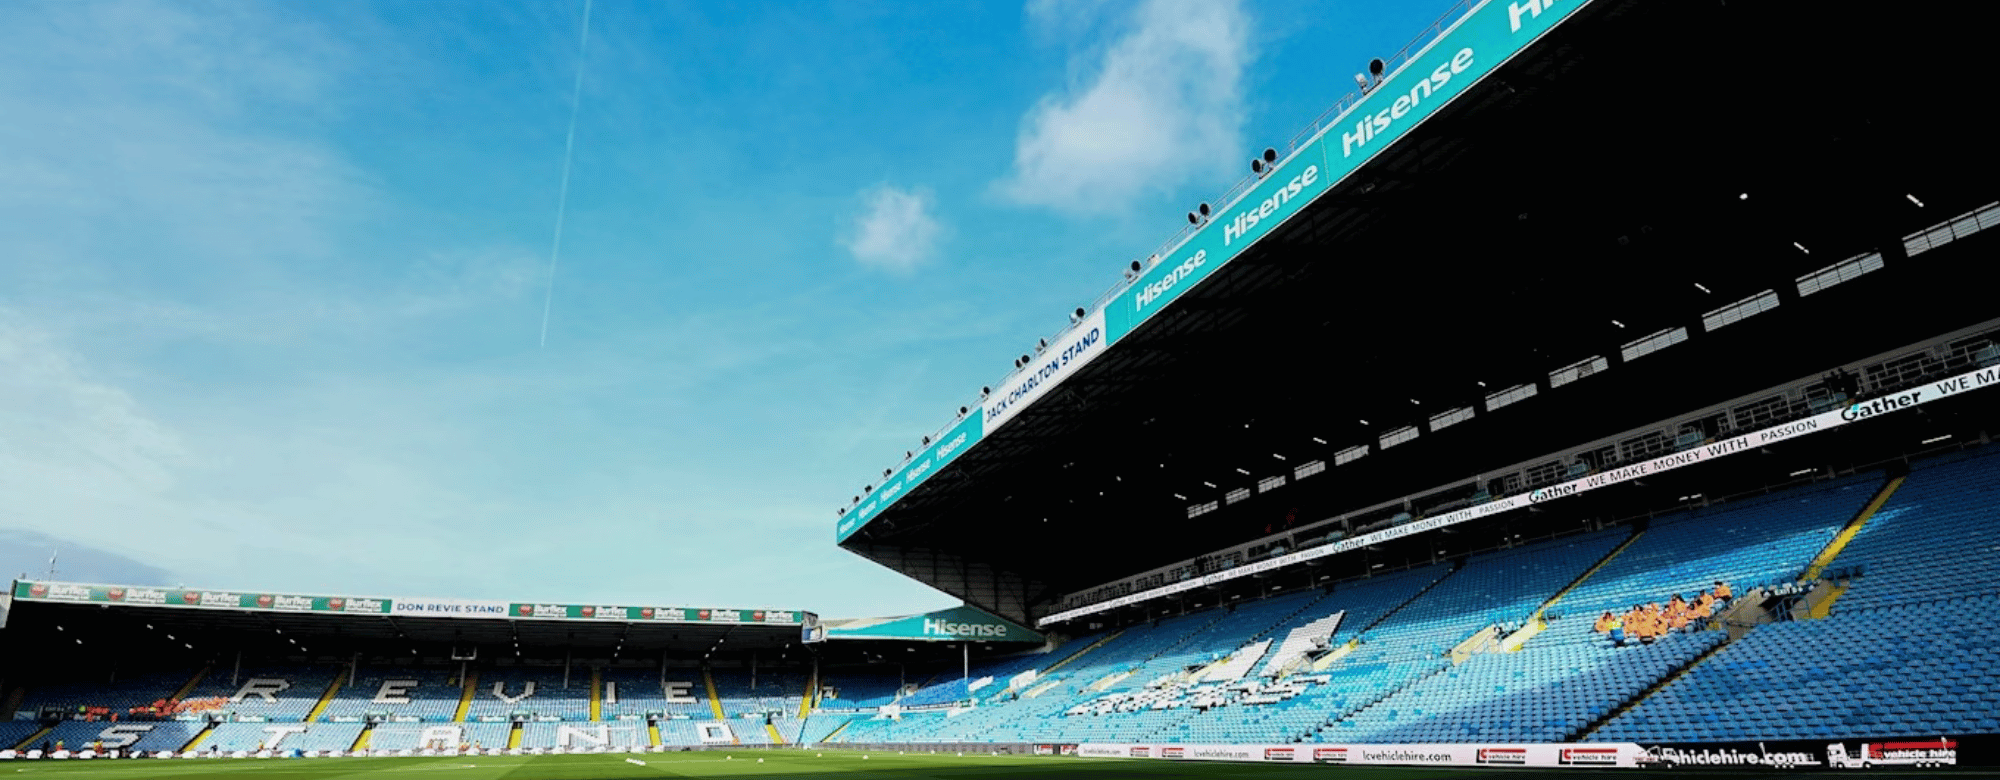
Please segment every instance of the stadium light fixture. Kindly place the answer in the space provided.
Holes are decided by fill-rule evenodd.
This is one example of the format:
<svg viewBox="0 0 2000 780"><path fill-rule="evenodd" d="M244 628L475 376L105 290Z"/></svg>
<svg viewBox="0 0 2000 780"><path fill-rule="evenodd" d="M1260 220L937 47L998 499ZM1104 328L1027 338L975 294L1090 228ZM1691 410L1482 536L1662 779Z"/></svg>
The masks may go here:
<svg viewBox="0 0 2000 780"><path fill-rule="evenodd" d="M1744 192L1739 194L1739 201L1747 200L1748 196L1748 192Z"/></svg>
<svg viewBox="0 0 2000 780"><path fill-rule="evenodd" d="M1212 489L1217 487L1213 482L1204 481L1203 484Z"/></svg>
<svg viewBox="0 0 2000 780"><path fill-rule="evenodd" d="M1039 339L1034 349L1034 353L1038 355L1045 351L1048 345L1047 344L1046 339Z"/></svg>
<svg viewBox="0 0 2000 780"><path fill-rule="evenodd" d="M928 446L931 442L931 437L926 435L921 438L923 446Z"/></svg>
<svg viewBox="0 0 2000 780"><path fill-rule="evenodd" d="M1380 58L1372 58L1368 64L1368 71L1373 80L1379 82L1386 76L1386 62Z"/></svg>
<svg viewBox="0 0 2000 780"><path fill-rule="evenodd" d="M1274 148L1266 148L1260 156L1254 157L1251 161L1250 166L1253 173L1261 176L1273 169L1274 164L1278 158L1278 153Z"/></svg>
<svg viewBox="0 0 2000 780"><path fill-rule="evenodd" d="M1705 294L1712 294L1711 290L1702 284L1697 282L1698 283L1694 283L1695 288Z"/></svg>
<svg viewBox="0 0 2000 780"><path fill-rule="evenodd" d="M893 470L885 468L883 474L884 479L891 476Z"/></svg>
<svg viewBox="0 0 2000 780"><path fill-rule="evenodd" d="M1369 81L1366 73L1355 73L1354 78L1358 88L1365 94L1369 88Z"/></svg>
<svg viewBox="0 0 2000 780"><path fill-rule="evenodd" d="M1272 453L1272 457L1276 459L1281 461L1285 461L1286 459L1282 454L1276 453Z"/></svg>
<svg viewBox="0 0 2000 780"><path fill-rule="evenodd" d="M1944 435L1928 438L1921 441L1920 444L1925 445L1941 442L1953 438L1953 434L1944 434Z"/></svg>
<svg viewBox="0 0 2000 780"><path fill-rule="evenodd" d="M1358 419L1359 424L1365 426L1371 425L1366 419Z"/></svg>
<svg viewBox="0 0 2000 780"><path fill-rule="evenodd" d="M1311 437L1313 441L1319 444L1323 445L1327 444L1326 440L1316 436L1315 437Z"/></svg>
<svg viewBox="0 0 2000 780"><path fill-rule="evenodd" d="M1924 209L1925 205L1922 201L1912 194L1906 194L1905 197L1916 206Z"/></svg>
<svg viewBox="0 0 2000 780"><path fill-rule="evenodd" d="M1184 501L1188 499L1183 494L1175 493L1171 495L1173 495L1176 499Z"/></svg>
<svg viewBox="0 0 2000 780"><path fill-rule="evenodd" d="M1242 475L1246 476L1250 476L1251 472L1247 470L1240 468L1236 468L1235 471Z"/></svg>
<svg viewBox="0 0 2000 780"><path fill-rule="evenodd" d="M1191 225L1201 225L1208 219L1212 212L1210 204L1203 202L1195 210L1188 213L1187 218Z"/></svg>
<svg viewBox="0 0 2000 780"><path fill-rule="evenodd" d="M1623 329L1627 326L1618 320L1614 319L1610 322L1619 329Z"/></svg>
<svg viewBox="0 0 2000 780"><path fill-rule="evenodd" d="M982 386L980 396L982 400L990 396L991 391L990 387L986 386Z"/></svg>
<svg viewBox="0 0 2000 780"><path fill-rule="evenodd" d="M1804 254L1810 254L1810 251L1799 242L1795 241L1791 244Z"/></svg>
<svg viewBox="0 0 2000 780"><path fill-rule="evenodd" d="M1071 314L1071 320L1072 324L1079 322L1086 316L1087 312L1083 307L1077 307Z"/></svg>
<svg viewBox="0 0 2000 780"><path fill-rule="evenodd" d="M958 416L962 418L969 413L969 407L965 406L960 406L958 412Z"/></svg>

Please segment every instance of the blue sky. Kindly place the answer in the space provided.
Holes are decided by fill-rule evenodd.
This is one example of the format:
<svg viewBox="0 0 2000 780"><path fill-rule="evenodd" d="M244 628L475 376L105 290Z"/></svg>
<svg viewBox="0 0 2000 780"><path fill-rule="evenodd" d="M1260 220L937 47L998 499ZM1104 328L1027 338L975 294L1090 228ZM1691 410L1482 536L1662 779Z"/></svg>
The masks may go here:
<svg viewBox="0 0 2000 780"><path fill-rule="evenodd" d="M1365 59L1398 48L1452 4L1201 0L1030 0L1021 2L596 2L582 42L583 0L442 2L17 2L0 6L0 492L0 574L41 573L55 545L64 579L113 578L230 589L809 609L840 618L948 607L954 600L834 547L835 509L1012 366L1009 362L1176 229L1188 208L1234 184L1257 149L1283 144L1344 93ZM578 64L583 66L560 258L552 265L552 240Z"/></svg>

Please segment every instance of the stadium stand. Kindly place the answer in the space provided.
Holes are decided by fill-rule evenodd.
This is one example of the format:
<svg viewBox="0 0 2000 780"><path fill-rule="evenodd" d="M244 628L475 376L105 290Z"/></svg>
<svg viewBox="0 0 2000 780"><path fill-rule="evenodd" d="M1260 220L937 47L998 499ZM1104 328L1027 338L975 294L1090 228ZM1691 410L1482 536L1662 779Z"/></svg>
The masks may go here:
<svg viewBox="0 0 2000 780"><path fill-rule="evenodd" d="M347 681L320 715L322 722L337 718L356 718L376 713L392 717L416 717L425 722L444 722L453 719L462 694L462 687L456 680L457 670L414 667L360 667L353 678Z"/></svg>
<svg viewBox="0 0 2000 780"><path fill-rule="evenodd" d="M632 722L610 723L550 723L539 722L522 724L521 745L525 747L583 749L641 747L650 746L650 739L645 724Z"/></svg>
<svg viewBox="0 0 2000 780"><path fill-rule="evenodd" d="M517 712L532 713L536 716L557 717L565 721L589 721L590 679L587 671L571 670L566 684L563 670L543 668L501 668L482 671L476 682L471 705L466 714L467 720L478 721L484 718L506 718Z"/></svg>
<svg viewBox="0 0 2000 780"><path fill-rule="evenodd" d="M216 726L203 743L202 748L214 747L226 751L254 751L260 748L287 751L345 751L351 746L364 728L362 724L345 723L289 724L261 723L223 723Z"/></svg>
<svg viewBox="0 0 2000 780"><path fill-rule="evenodd" d="M1685 741L1931 737L1946 733L1992 733L2000 729L2000 660L1991 649L2000 597L2000 557L1996 557L1995 494L2000 488L2000 457L1987 450L1921 463L1829 567L1852 582L1825 619L1792 620L1758 627L1589 735L1595 741Z"/></svg>
<svg viewBox="0 0 2000 780"><path fill-rule="evenodd" d="M74 713L82 709L98 708L110 713L129 714L132 710L145 708L173 696L190 682L197 670L183 670L173 672L149 673L111 681L82 683L60 683L35 686L29 690L16 712L27 714L39 713L49 709Z"/></svg>
<svg viewBox="0 0 2000 780"><path fill-rule="evenodd" d="M482 748L503 748L507 746L513 726L507 723L464 723L438 724L382 723L369 730L368 749L396 751L424 749L424 735L429 734L440 744L451 746L454 739L460 744L474 744Z"/></svg>
<svg viewBox="0 0 2000 780"><path fill-rule="evenodd" d="M650 713L667 713L702 719L712 719L703 684L698 670L674 669L663 672L656 670L613 669L604 671L600 679L605 691L600 714L604 720L618 720L622 718L644 718Z"/></svg>
<svg viewBox="0 0 2000 780"><path fill-rule="evenodd" d="M337 668L291 666L250 669L236 674L217 672L208 675L188 694L190 699L221 699L221 710L243 716L261 717L276 722L300 722L326 693L338 673Z"/></svg>

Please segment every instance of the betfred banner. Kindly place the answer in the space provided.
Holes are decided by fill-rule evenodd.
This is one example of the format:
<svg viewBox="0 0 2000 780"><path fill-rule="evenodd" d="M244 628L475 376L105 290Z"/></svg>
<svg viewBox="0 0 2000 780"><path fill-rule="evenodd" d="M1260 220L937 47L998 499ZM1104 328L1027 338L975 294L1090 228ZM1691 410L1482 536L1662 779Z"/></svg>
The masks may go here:
<svg viewBox="0 0 2000 780"><path fill-rule="evenodd" d="M1627 743L1577 744L1510 744L1314 745L1310 744L1180 745L1086 743L1080 747L1079 754L1086 757L1170 760L1430 766L1499 766L1556 768L1629 767L1640 766L1641 746Z"/></svg>
<svg viewBox="0 0 2000 780"><path fill-rule="evenodd" d="M335 614L356 614L468 619L518 619L742 624L801 626L813 618L807 611L791 610L559 604L422 598L304 595L235 591L16 580L11 591L16 600L180 608Z"/></svg>
<svg viewBox="0 0 2000 780"><path fill-rule="evenodd" d="M1922 386L1716 442L1452 512L1408 522L1398 526L1191 579L1038 618L1037 627L1267 571L1546 502L1746 452L1771 444L1906 410L1971 391L2000 385L2000 367L1979 369Z"/></svg>
<svg viewBox="0 0 2000 780"><path fill-rule="evenodd" d="M517 602L509 605L508 616L517 619L595 621L704 623L780 625L802 625L808 613L802 611L723 608L663 607L578 604L528 603Z"/></svg>
<svg viewBox="0 0 2000 780"><path fill-rule="evenodd" d="M90 603L121 605L264 611L366 614L389 614L390 604L388 599L344 596L320 596L119 585L108 585L16 580L13 589L14 597L21 600Z"/></svg>
<svg viewBox="0 0 2000 780"><path fill-rule="evenodd" d="M1044 642L1045 638L1035 631L967 605L931 613L909 616L851 619L828 619L820 621L827 639L886 639L928 641Z"/></svg>

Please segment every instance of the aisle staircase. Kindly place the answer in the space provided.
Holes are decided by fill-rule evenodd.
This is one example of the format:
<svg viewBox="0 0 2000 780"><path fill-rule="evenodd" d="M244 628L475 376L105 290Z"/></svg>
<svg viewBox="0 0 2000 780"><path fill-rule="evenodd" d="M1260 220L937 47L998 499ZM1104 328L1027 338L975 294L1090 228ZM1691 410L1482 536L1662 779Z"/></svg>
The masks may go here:
<svg viewBox="0 0 2000 780"><path fill-rule="evenodd" d="M47 737L54 729L54 725L50 725L44 727L12 747L18 751L25 751L30 749L39 747L39 742Z"/></svg>
<svg viewBox="0 0 2000 780"><path fill-rule="evenodd" d="M1887 481L1870 502L1845 526L1829 542L1810 563L1800 578L1799 582L1811 582L1820 578L1827 566L1831 564L1867 523L1886 503L1906 480L1908 476L1896 476Z"/></svg>
<svg viewBox="0 0 2000 780"><path fill-rule="evenodd" d="M373 731L378 724L372 723L367 723L363 728L349 748L349 753L367 750L370 744Z"/></svg>
<svg viewBox="0 0 2000 780"><path fill-rule="evenodd" d="M348 672L347 668L341 668L336 674L326 691L307 715L303 718L303 722L317 722L327 707L332 703L343 686Z"/></svg>
<svg viewBox="0 0 2000 780"><path fill-rule="evenodd" d="M199 746L211 736L219 724L211 722L206 725L176 752L184 753L198 750Z"/></svg>
<svg viewBox="0 0 2000 780"><path fill-rule="evenodd" d="M590 684L591 688L588 709L589 721L594 722L599 722L603 720L601 716L602 708L602 697L601 670L594 667L591 671Z"/></svg>
<svg viewBox="0 0 2000 780"><path fill-rule="evenodd" d="M1568 742L1580 742L1616 718L1635 708L1649 697L1716 655L1741 637L1732 631L1725 639L1709 648L1682 666L1662 676L1628 700L1609 710L1602 716L1581 728L1578 732L1569 736Z"/></svg>
<svg viewBox="0 0 2000 780"><path fill-rule="evenodd" d="M451 722L465 722L474 699L478 677L478 671L466 671L466 678L462 681L463 685L460 701Z"/></svg>

